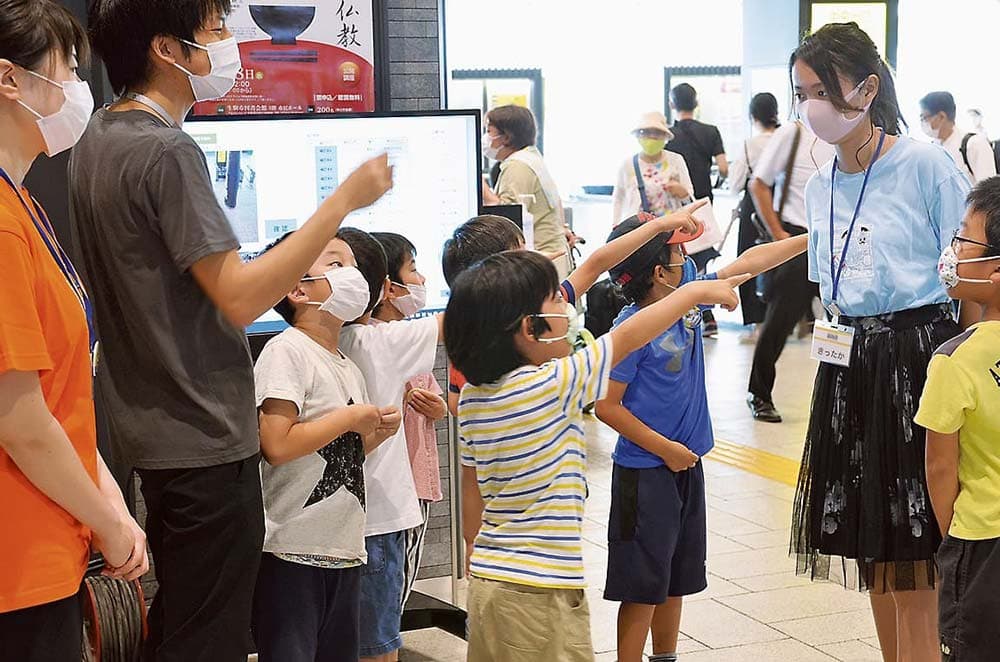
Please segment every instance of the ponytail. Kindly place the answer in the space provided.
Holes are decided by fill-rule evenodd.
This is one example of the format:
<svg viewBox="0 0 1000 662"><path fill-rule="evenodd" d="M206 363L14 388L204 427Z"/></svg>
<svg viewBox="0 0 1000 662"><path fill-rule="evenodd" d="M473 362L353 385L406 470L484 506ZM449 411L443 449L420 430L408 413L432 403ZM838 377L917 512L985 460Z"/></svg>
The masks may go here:
<svg viewBox="0 0 1000 662"><path fill-rule="evenodd" d="M795 63L800 60L813 69L823 84L832 103L841 111L847 112L853 109L843 97L839 77L843 76L856 85L875 74L879 80L879 90L870 107L869 115L874 125L880 127L889 135L899 135L902 127L907 126L900 110L897 98L893 74L888 64L881 58L873 41L855 22L829 24L805 38L797 49L792 53L789 64L789 76Z"/></svg>

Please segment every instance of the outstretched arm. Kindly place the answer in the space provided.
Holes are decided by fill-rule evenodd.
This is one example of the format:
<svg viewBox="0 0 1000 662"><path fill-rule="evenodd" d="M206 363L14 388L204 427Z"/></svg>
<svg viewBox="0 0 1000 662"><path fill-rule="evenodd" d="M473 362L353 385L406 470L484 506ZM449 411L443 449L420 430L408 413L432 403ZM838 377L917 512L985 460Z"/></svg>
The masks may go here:
<svg viewBox="0 0 1000 662"><path fill-rule="evenodd" d="M803 234L783 240L755 246L749 249L735 261L717 272L720 278L726 278L740 274L750 274L754 276L772 269L805 252L808 247L808 235Z"/></svg>
<svg viewBox="0 0 1000 662"><path fill-rule="evenodd" d="M679 229L694 233L698 223L691 215L708 201L703 200L686 206L674 213L647 221L636 229L599 248L567 278L577 294L583 294L594 284L601 275L621 262L658 234Z"/></svg>

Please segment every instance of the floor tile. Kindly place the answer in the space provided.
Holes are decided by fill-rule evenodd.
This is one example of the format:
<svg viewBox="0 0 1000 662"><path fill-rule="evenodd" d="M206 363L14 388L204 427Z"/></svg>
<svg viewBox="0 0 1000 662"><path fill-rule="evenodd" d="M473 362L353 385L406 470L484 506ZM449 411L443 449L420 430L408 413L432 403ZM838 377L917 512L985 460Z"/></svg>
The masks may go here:
<svg viewBox="0 0 1000 662"><path fill-rule="evenodd" d="M710 506L707 509L707 531L728 537L733 536L767 532L768 529L731 514Z"/></svg>
<svg viewBox="0 0 1000 662"><path fill-rule="evenodd" d="M713 506L722 511L741 518L769 530L786 530L790 527L792 511L792 504L788 501L771 495L760 495L737 499L729 499L722 503Z"/></svg>
<svg viewBox="0 0 1000 662"><path fill-rule="evenodd" d="M785 640L767 643L759 643L750 645L699 652L684 656L683 662L736 662L742 660L763 661L780 660L784 662L832 662L833 658L815 649L793 640Z"/></svg>
<svg viewBox="0 0 1000 662"><path fill-rule="evenodd" d="M718 601L761 622L768 624L800 618L863 610L868 606L867 598L856 592L850 592L825 583L782 589L767 592L719 597Z"/></svg>
<svg viewBox="0 0 1000 662"><path fill-rule="evenodd" d="M764 549L718 555L708 560L708 567L710 572L726 579L731 580L762 575L786 573L794 569L793 561L789 558L786 550L781 548Z"/></svg>
<svg viewBox="0 0 1000 662"><path fill-rule="evenodd" d="M814 583L804 577L796 575L792 570L787 572L771 575L764 575L752 577L738 578L732 580L734 583L750 592L759 592L768 591L799 586L807 586Z"/></svg>
<svg viewBox="0 0 1000 662"><path fill-rule="evenodd" d="M685 605L682 616L681 631L691 638L713 649L779 640L786 637L782 633L752 619L714 600L706 600Z"/></svg>
<svg viewBox="0 0 1000 662"><path fill-rule="evenodd" d="M708 588L700 593L685 597L685 603L706 600L747 593L746 589L743 588L718 576L708 573Z"/></svg>
<svg viewBox="0 0 1000 662"><path fill-rule="evenodd" d="M870 646L862 641L855 640L833 644L818 646L818 649L840 661L845 662L882 662L882 656L879 650Z"/></svg>
<svg viewBox="0 0 1000 662"><path fill-rule="evenodd" d="M750 547L734 540L714 533L708 533L707 540L708 556L711 557L718 554L723 554L741 551L748 551Z"/></svg>
<svg viewBox="0 0 1000 662"><path fill-rule="evenodd" d="M847 640L868 638L876 635L874 623L870 608L856 611L786 621L772 624L772 626L789 636L813 646L842 642Z"/></svg>
<svg viewBox="0 0 1000 662"><path fill-rule="evenodd" d="M751 549L763 549L779 547L784 549L788 549L790 541L790 529L768 531L764 533L732 536L732 539L742 545Z"/></svg>

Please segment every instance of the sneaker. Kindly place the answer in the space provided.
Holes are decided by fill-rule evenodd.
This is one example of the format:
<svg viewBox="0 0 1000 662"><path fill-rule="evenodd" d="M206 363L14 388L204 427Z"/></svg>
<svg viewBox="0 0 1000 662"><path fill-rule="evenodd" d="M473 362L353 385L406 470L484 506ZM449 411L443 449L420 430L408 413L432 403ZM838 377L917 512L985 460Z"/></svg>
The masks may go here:
<svg viewBox="0 0 1000 662"><path fill-rule="evenodd" d="M755 420L772 423L782 423L782 418L772 402L756 396L752 394L748 394L747 399L747 403Z"/></svg>

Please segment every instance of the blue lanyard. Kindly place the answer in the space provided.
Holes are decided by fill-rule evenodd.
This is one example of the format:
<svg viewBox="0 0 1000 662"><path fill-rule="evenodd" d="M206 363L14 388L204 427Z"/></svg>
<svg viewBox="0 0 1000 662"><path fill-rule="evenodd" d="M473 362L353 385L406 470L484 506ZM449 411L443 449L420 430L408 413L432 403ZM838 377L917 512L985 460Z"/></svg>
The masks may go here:
<svg viewBox="0 0 1000 662"><path fill-rule="evenodd" d="M92 305L83 283L68 257L57 241L54 230L48 218L37 202L32 197L30 206L7 173L0 167L0 176L14 191L26 212L31 219L40 237L53 258L83 309L88 327L89 349L92 371L96 375L98 344L94 325Z"/></svg>
<svg viewBox="0 0 1000 662"><path fill-rule="evenodd" d="M832 291L831 310L838 318L840 314L836 301L838 296L839 287L851 238L857 221L866 189L873 166L880 156L886 135L884 131L880 135L876 150L866 170L862 185L840 257L840 264L835 266L834 238L835 234L834 219L835 213L834 204L835 178L838 160L835 155L831 176L830 217L830 264L832 283Z"/></svg>

